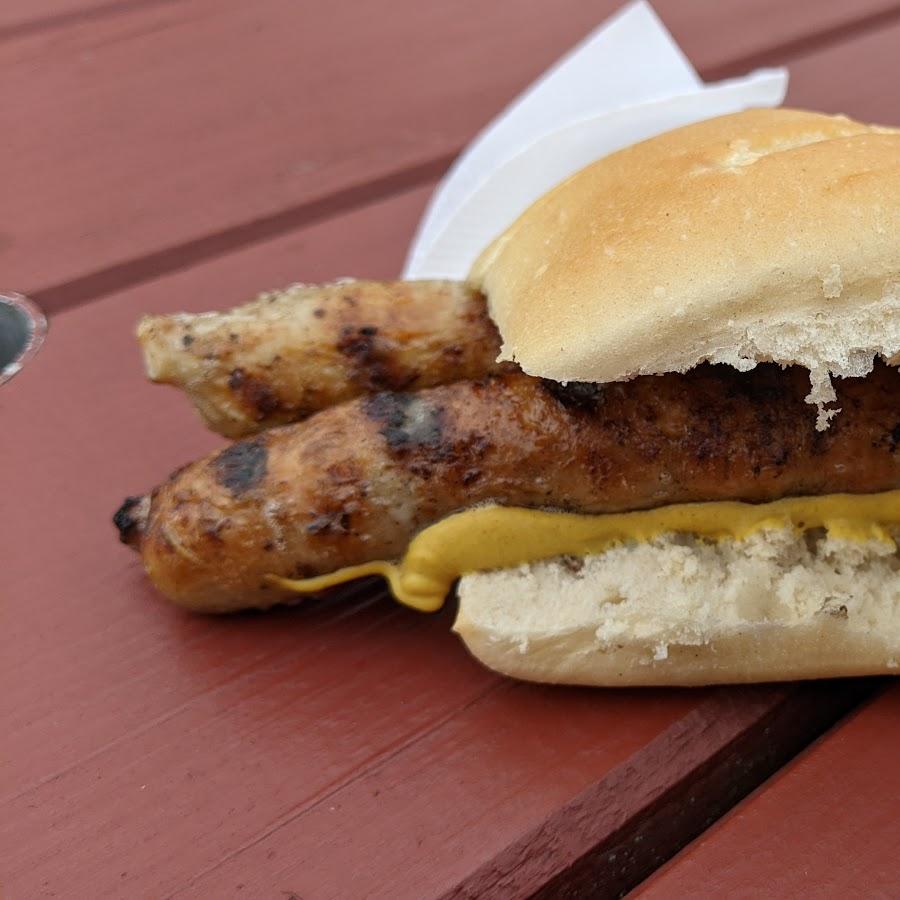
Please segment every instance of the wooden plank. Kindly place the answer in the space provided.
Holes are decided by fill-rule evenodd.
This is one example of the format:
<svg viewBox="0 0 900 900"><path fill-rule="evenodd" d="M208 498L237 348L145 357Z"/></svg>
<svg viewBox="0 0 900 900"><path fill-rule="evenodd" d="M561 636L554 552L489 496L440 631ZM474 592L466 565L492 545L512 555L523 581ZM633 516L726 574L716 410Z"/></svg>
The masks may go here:
<svg viewBox="0 0 900 900"><path fill-rule="evenodd" d="M688 699L681 692L596 692L517 685L493 692L383 765L377 765L320 803L298 812L278 829L220 864L176 895L188 897L233 896L243 889L251 896L273 896L279 891L334 899L353 895L377 898L473 897L500 900L533 897L617 897L624 893L680 845L781 764L844 705L858 698L857 686L844 684L831 693L826 685L725 689L691 694L692 708L660 734L645 731L643 747L633 740L634 716L655 720L655 703ZM350 890L346 873L365 860Z"/></svg>
<svg viewBox="0 0 900 900"><path fill-rule="evenodd" d="M434 177L485 122L547 66L620 4L615 0L591 4L567 0L549 17L541 0L506 0L488 5L472 0L451 4L394 3L391 16L367 14L349 0L305 7L302 19L294 0L269 0L251 5L233 0L193 0L189 3L137 5L126 15L111 15L27 35L1 45L0 67L9 119L17 123L0 145L0 167L5 173L4 223L0 236L0 260L6 285L35 294L49 308L61 308L311 222ZM770 0L715 5L661 0L659 10L701 69L723 73L734 58L757 58L772 46L795 45L812 31L824 39L857 21L894 13L897 2L866 0L850 5L837 0L802 0L774 14Z"/></svg>
<svg viewBox="0 0 900 900"><path fill-rule="evenodd" d="M4 626L0 634L0 720L4 759L0 789L0 879L10 896L212 896L273 896L300 889L303 896L355 896L367 891L425 898L491 884L495 896L519 896L546 884L595 884L604 858L627 836L634 853L603 883L627 888L845 709L854 695L817 686L701 691L590 692L511 684L476 666L449 631L451 611L433 618L401 609L369 589L347 601L317 601L295 610L217 620L186 616L156 598L130 551L118 546L108 517L125 492L145 489L182 461L216 446L175 392L144 383L131 331L140 311L231 305L259 287L300 277L327 278L351 271L376 276L392 273L428 193L424 189L57 316L42 352L0 394L5 433L16 437L0 443L0 469L6 474L0 541L4 551ZM565 827L575 809L588 810L595 825L578 839ZM669 811L685 791L696 798L680 819ZM533 848L544 863L523 870Z"/></svg>
<svg viewBox="0 0 900 900"><path fill-rule="evenodd" d="M686 3L681 5L679 21L671 23L673 32L690 59L704 59L702 70L708 80L742 74L754 67L784 64L812 52L843 44L866 32L877 31L894 23L898 10L893 4L819 4L814 2L784 3L780 0L753 0L753 3ZM718 42L709 38L726 33L730 40L725 48L711 49Z"/></svg>
<svg viewBox="0 0 900 900"><path fill-rule="evenodd" d="M900 688L894 687L850 717L778 774L630 896L644 900L697 896L789 898L806 897L828 898L896 896L900 877L900 860L897 853L900 835L897 799L900 794L900 772L895 761L900 739Z"/></svg>

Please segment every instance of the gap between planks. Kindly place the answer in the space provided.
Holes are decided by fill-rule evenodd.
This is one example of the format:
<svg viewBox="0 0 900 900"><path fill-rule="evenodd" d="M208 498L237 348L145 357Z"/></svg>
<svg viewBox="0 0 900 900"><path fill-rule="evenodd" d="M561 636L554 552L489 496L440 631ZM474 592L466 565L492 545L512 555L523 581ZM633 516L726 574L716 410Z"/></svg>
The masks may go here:
<svg viewBox="0 0 900 900"><path fill-rule="evenodd" d="M745 72L756 68L781 65L821 51L888 26L900 19L900 5L894 8L874 12L863 16L853 22L824 28L802 37L783 42L765 50L746 55L722 65L711 67L702 71L705 80L712 81L738 76Z"/></svg>
<svg viewBox="0 0 900 900"><path fill-rule="evenodd" d="M219 232L115 264L58 285L32 292L30 296L50 315L79 306L85 303L244 248L351 212L405 193L437 179L453 161L460 149L456 148L449 153L407 169L392 172L373 180L363 182L260 218L228 227Z"/></svg>
<svg viewBox="0 0 900 900"><path fill-rule="evenodd" d="M51 32L72 26L107 19L145 9L163 6L176 6L183 0L112 0L112 1L80 9L53 14L0 27L0 43Z"/></svg>

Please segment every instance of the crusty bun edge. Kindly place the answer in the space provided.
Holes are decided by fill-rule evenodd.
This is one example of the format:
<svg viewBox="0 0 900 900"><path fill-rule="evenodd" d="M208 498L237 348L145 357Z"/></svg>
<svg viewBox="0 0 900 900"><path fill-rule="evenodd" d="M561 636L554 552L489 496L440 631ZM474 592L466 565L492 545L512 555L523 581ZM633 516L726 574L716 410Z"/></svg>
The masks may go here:
<svg viewBox="0 0 900 900"><path fill-rule="evenodd" d="M880 540L858 543L771 529L744 540L709 544L669 535L648 544L624 545L578 563L571 560L544 561L514 570L467 575L459 585L459 613L454 628L475 657L494 670L519 679L542 682L602 686L677 686L790 680L897 673L900 660L900 559L896 547Z"/></svg>
<svg viewBox="0 0 900 900"><path fill-rule="evenodd" d="M833 397L829 376L865 376L876 357L891 358L900 350L900 131L836 117L790 109L765 109L719 117L672 131L607 156L577 173L537 201L481 255L472 269L470 283L484 292L503 341L500 359L514 360L529 374L561 381L615 382L641 375L685 371L703 361L726 363L745 370L764 360L811 370L811 401L820 407L820 428L828 422L825 406Z"/></svg>

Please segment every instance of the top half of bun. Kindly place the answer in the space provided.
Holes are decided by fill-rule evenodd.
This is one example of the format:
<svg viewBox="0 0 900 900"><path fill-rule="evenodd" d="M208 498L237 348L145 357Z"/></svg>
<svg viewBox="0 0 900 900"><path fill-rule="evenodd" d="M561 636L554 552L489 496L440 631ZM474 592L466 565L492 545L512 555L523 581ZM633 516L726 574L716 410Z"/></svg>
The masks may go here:
<svg viewBox="0 0 900 900"><path fill-rule="evenodd" d="M877 354L889 358L900 352L900 130L861 124L846 118L788 109L767 109L711 119L660 135L601 159L567 179L535 203L479 257L469 280L484 292L503 339L502 359L515 359L527 373L562 381L611 382L643 374L683 371L702 361L725 362L745 369L762 360L806 366L813 374L813 401L830 400L828 375L865 375Z"/></svg>

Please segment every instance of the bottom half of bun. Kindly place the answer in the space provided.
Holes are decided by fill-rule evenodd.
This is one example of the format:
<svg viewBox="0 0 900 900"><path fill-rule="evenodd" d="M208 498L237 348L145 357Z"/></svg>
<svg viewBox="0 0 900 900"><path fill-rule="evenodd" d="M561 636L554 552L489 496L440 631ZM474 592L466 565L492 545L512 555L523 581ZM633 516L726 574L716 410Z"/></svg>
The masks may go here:
<svg viewBox="0 0 900 900"><path fill-rule="evenodd" d="M706 541L682 535L664 535L650 542L623 544L582 559L556 559L504 570L466 575L459 583L459 613L454 627L475 657L494 670L516 678L544 682L601 686L718 684L900 673L900 551L889 539L858 541L830 537L823 531L801 532L791 529L765 529L741 540Z"/></svg>

